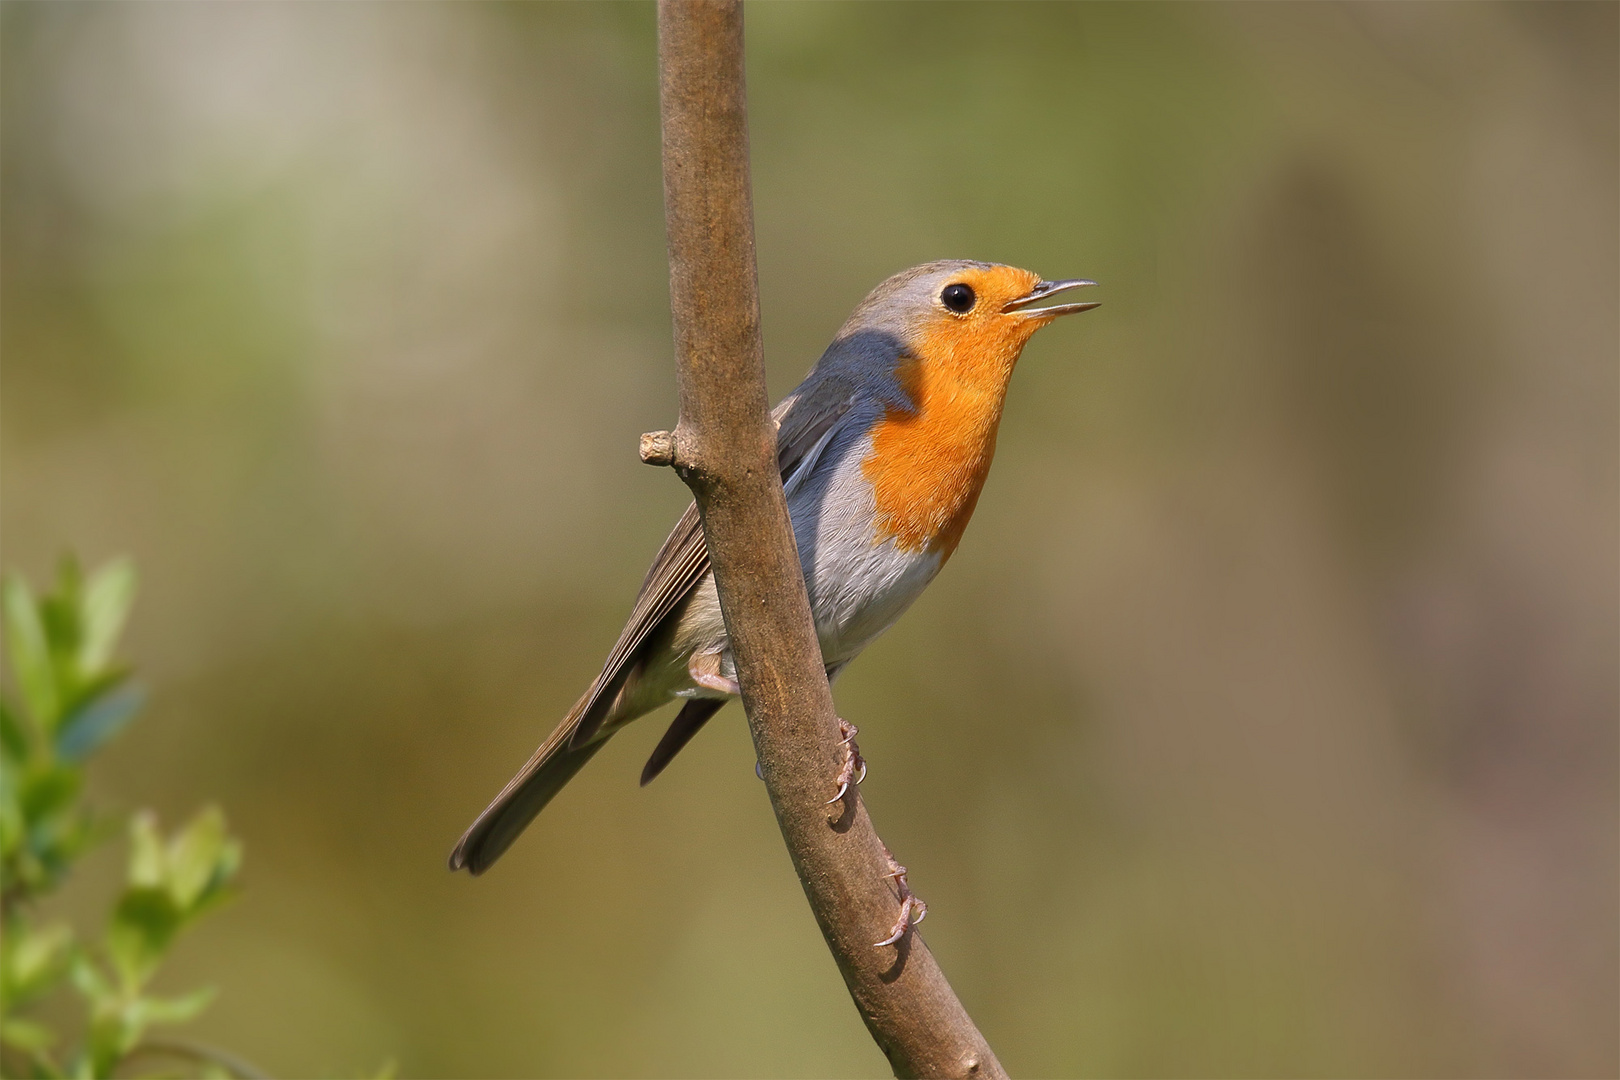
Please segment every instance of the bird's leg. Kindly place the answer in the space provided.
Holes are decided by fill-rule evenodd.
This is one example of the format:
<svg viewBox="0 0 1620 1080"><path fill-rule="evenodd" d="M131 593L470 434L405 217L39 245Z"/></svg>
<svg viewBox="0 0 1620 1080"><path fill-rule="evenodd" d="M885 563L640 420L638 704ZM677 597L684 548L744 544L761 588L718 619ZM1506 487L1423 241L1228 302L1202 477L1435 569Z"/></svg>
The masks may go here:
<svg viewBox="0 0 1620 1080"><path fill-rule="evenodd" d="M836 795L827 801L828 806L843 798L852 783L857 784L862 782L866 776L867 766L854 739L858 732L858 728L839 717L839 728L841 739L840 744L844 749L845 759L836 780L839 785Z"/></svg>
<svg viewBox="0 0 1620 1080"><path fill-rule="evenodd" d="M690 678L700 687L734 696L740 696L740 688L735 679L728 678L721 674L721 652L693 653L688 661L688 670Z"/></svg>
<svg viewBox="0 0 1620 1080"><path fill-rule="evenodd" d="M889 937L874 944L874 947L883 947L898 942L910 927L920 924L927 915L927 904L912 893L909 887L906 868L897 862L885 844L883 849L890 871L886 876L896 881L901 905L899 916Z"/></svg>
<svg viewBox="0 0 1620 1080"><path fill-rule="evenodd" d="M899 864L887 847L880 839L889 872L885 875L896 882L901 906L898 919L889 937L874 944L875 948L897 943L910 927L922 922L927 913L927 904L910 890L905 867ZM840 716L839 721L840 744L844 749L844 761L837 778L838 792L828 804L842 800L852 784L858 784L864 780L867 770L866 763L855 741L858 729Z"/></svg>

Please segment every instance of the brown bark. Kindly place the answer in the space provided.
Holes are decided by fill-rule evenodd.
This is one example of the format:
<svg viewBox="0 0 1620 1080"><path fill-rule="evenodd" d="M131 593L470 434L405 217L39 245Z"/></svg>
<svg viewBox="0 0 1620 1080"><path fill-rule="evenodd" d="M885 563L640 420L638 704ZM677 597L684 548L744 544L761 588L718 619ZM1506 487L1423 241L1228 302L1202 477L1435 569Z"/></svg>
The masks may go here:
<svg viewBox="0 0 1620 1080"><path fill-rule="evenodd" d="M760 334L748 159L741 4L735 0L661 0L658 7L665 199L681 419L673 432L643 436L643 458L654 464L672 464L692 490L699 507L752 736L776 817L812 910L861 1015L898 1077L1001 1077L1004 1073L915 929L887 948L872 944L888 936L900 909L885 850L857 794L827 806L843 758L832 698L824 671L776 462L775 430L769 416Z"/></svg>

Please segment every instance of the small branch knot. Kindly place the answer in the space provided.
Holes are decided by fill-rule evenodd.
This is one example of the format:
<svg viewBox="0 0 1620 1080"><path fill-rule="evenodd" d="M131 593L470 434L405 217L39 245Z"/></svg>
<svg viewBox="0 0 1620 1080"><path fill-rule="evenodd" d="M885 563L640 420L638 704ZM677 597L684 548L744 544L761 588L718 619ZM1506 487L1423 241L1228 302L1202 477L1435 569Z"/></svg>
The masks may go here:
<svg viewBox="0 0 1620 1080"><path fill-rule="evenodd" d="M639 451L641 460L648 465L670 467L675 464L676 452L675 437L671 431L657 431L642 434L640 438Z"/></svg>

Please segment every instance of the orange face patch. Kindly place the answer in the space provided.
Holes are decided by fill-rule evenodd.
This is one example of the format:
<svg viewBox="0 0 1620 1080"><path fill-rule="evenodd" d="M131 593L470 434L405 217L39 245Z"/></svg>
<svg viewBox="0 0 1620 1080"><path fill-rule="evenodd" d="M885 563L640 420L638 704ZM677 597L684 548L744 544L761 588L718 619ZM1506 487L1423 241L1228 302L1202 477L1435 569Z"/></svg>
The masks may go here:
<svg viewBox="0 0 1620 1080"><path fill-rule="evenodd" d="M914 408L891 408L874 428L872 453L863 461L863 474L873 486L876 501L878 542L892 538L903 551L939 551L944 561L954 552L974 509L992 460L999 421L1010 376L1025 342L1049 318L1001 311L1005 303L1028 294L1041 279L1028 271L1000 266L957 273L947 284L967 284L977 298L970 311L955 313L938 300L915 316L910 356L896 373Z"/></svg>

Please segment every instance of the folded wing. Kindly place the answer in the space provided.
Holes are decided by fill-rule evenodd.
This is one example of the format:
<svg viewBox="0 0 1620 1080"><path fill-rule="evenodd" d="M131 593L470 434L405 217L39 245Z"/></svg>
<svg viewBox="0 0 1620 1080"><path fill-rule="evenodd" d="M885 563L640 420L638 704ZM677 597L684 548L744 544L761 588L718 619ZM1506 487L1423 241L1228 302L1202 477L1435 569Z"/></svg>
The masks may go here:
<svg viewBox="0 0 1620 1080"><path fill-rule="evenodd" d="M449 857L451 870L467 868L476 875L492 864L543 807L606 741L596 738L619 691L640 663L642 648L709 570L709 560L696 503L688 506L653 561L628 620L595 681L523 767L467 830ZM800 467L813 468L819 451L855 402L851 386L841 378L817 378L815 372L771 412L778 427L778 460L785 486L791 484ZM686 741L681 739L658 764L660 770ZM699 722L685 736L695 734Z"/></svg>

